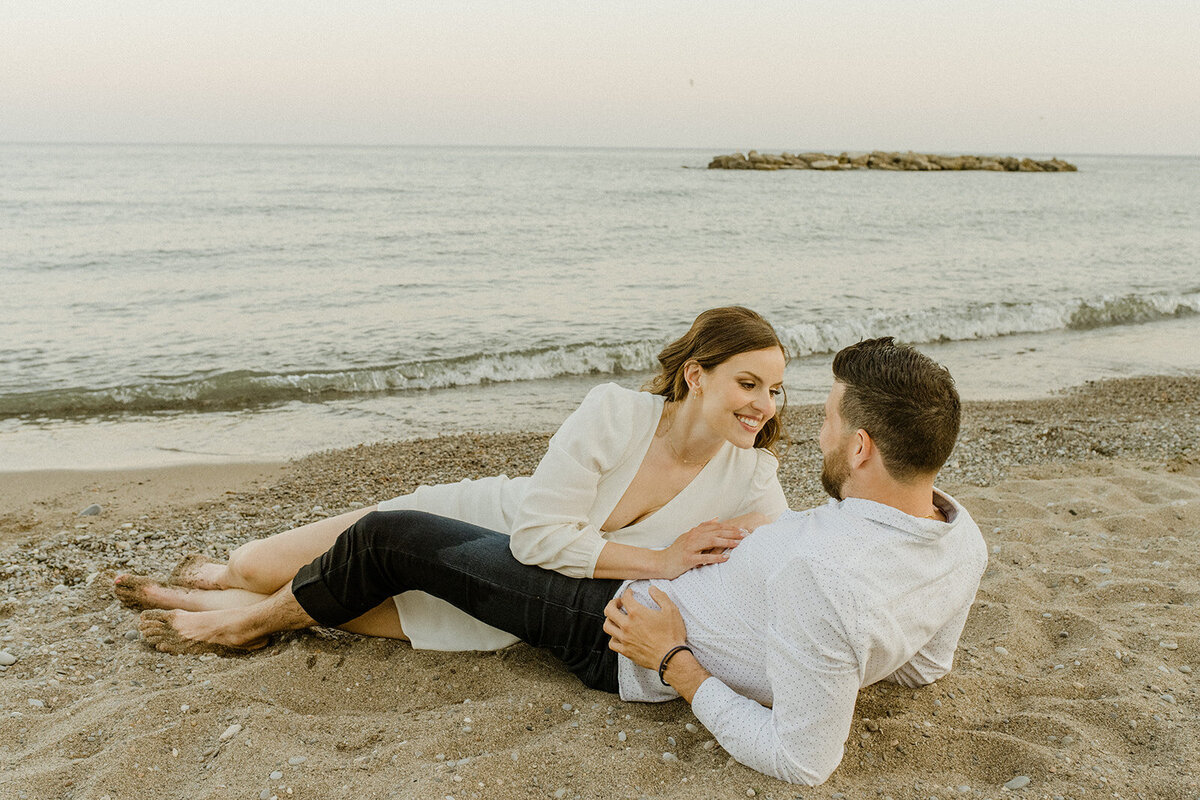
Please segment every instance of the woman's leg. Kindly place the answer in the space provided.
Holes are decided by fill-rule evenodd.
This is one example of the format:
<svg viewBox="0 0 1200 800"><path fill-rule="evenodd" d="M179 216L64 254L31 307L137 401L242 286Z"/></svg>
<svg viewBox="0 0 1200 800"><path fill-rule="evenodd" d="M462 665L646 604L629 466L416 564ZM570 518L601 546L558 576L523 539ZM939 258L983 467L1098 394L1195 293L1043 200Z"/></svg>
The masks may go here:
<svg viewBox="0 0 1200 800"><path fill-rule="evenodd" d="M603 630L604 608L622 582L614 580L576 579L518 562L510 553L507 536L459 521L409 510L370 514L343 533L330 550L299 571L293 582L262 602L239 609L193 613L181 611L146 611L139 626L150 644L165 652L193 652L212 645L240 648L259 647L272 632L322 624L374 635L403 638L390 597L409 589L425 591L450 602L487 623L502 628L534 645L549 649L588 686L616 692L616 657Z"/></svg>
<svg viewBox="0 0 1200 800"><path fill-rule="evenodd" d="M292 580L298 570L329 549L340 534L375 508L369 507L325 519L240 546L231 553L226 564L188 559L172 574L171 583L194 589L220 590L236 588L267 597Z"/></svg>
<svg viewBox="0 0 1200 800"><path fill-rule="evenodd" d="M114 593L124 605L140 609L180 609L188 611L223 610L248 606L263 601L292 580L297 571L329 548L341 533L374 509L365 508L329 518L242 545L232 552L226 564L210 561L198 555L189 556L179 564L166 584L150 578L123 574L114 579Z"/></svg>

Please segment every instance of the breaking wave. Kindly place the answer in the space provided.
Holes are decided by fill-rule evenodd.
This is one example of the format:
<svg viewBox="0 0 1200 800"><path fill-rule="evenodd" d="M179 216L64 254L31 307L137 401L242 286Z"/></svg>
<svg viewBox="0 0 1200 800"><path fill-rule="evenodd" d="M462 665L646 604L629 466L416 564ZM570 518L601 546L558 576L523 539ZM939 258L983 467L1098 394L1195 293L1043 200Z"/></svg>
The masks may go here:
<svg viewBox="0 0 1200 800"><path fill-rule="evenodd" d="M281 374L241 371L102 388L79 388L0 395L0 417L56 418L164 411L230 411L298 401L318 402L338 398L589 374L610 375L653 370L663 341L642 340L615 344L585 343L502 353L483 353L455 358L333 371L292 372ZM1151 321L1200 314L1200 289L1184 293L1102 297L1061 303L992 303L904 313L877 313L854 319L809 322L775 319L777 329L795 358L830 353L861 339L889 335L910 343L977 340L1016 334L1140 324Z"/></svg>

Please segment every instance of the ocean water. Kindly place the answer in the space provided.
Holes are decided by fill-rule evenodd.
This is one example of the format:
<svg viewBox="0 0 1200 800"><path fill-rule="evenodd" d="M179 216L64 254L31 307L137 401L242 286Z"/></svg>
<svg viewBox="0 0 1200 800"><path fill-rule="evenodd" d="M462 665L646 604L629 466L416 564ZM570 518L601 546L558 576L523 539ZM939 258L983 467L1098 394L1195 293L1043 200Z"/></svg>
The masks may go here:
<svg viewBox="0 0 1200 800"><path fill-rule="evenodd" d="M703 308L740 302L772 319L795 356L787 378L791 402L819 402L827 389L831 352L863 337L888 334L918 344L952 368L966 397L1030 397L1099 377L1200 371L1200 158L1070 156L1078 173L725 172L703 169L715 151L494 148L32 145L0 145L0 469L130 466L228 459L275 459L361 442L478 430L552 430L596 381L638 385L654 366L654 354Z"/></svg>

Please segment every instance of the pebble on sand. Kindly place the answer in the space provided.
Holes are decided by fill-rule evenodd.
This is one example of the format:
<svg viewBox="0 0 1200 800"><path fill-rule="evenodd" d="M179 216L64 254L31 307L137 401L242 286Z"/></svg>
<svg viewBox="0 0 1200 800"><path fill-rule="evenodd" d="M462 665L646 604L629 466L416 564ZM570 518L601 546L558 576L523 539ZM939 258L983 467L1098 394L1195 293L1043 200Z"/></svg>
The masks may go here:
<svg viewBox="0 0 1200 800"><path fill-rule="evenodd" d="M0 651L0 665L5 667L13 665L17 662L17 657L6 651Z"/></svg>
<svg viewBox="0 0 1200 800"><path fill-rule="evenodd" d="M1013 791L1021 789L1028 785L1032 780L1027 776L1017 776L1004 784L1004 788Z"/></svg>
<svg viewBox="0 0 1200 800"><path fill-rule="evenodd" d="M99 515L103 509L99 504L91 504L80 512L79 511L79 516L92 516Z"/></svg>
<svg viewBox="0 0 1200 800"><path fill-rule="evenodd" d="M242 729L242 724L234 723L227 728L219 737L219 741L226 741L237 735Z"/></svg>
<svg viewBox="0 0 1200 800"><path fill-rule="evenodd" d="M305 763L308 759L303 756L296 756L288 759L287 763L291 766L297 766Z"/></svg>

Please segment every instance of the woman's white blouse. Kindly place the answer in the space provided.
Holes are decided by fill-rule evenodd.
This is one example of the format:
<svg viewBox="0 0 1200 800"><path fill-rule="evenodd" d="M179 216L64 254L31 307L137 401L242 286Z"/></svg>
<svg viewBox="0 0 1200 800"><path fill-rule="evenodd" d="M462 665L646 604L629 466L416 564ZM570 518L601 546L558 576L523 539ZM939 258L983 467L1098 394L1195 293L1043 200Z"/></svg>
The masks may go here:
<svg viewBox="0 0 1200 800"><path fill-rule="evenodd" d="M591 577L606 540L650 548L666 548L679 535L713 517L728 518L755 511L774 517L786 508L786 500L776 477L777 459L765 450L738 448L727 442L685 489L654 513L622 529L606 532L601 530L637 473L653 439L664 408L663 396L629 390L610 383L595 387L549 442L549 449L526 486L511 529L511 549L517 559L574 577Z"/></svg>

